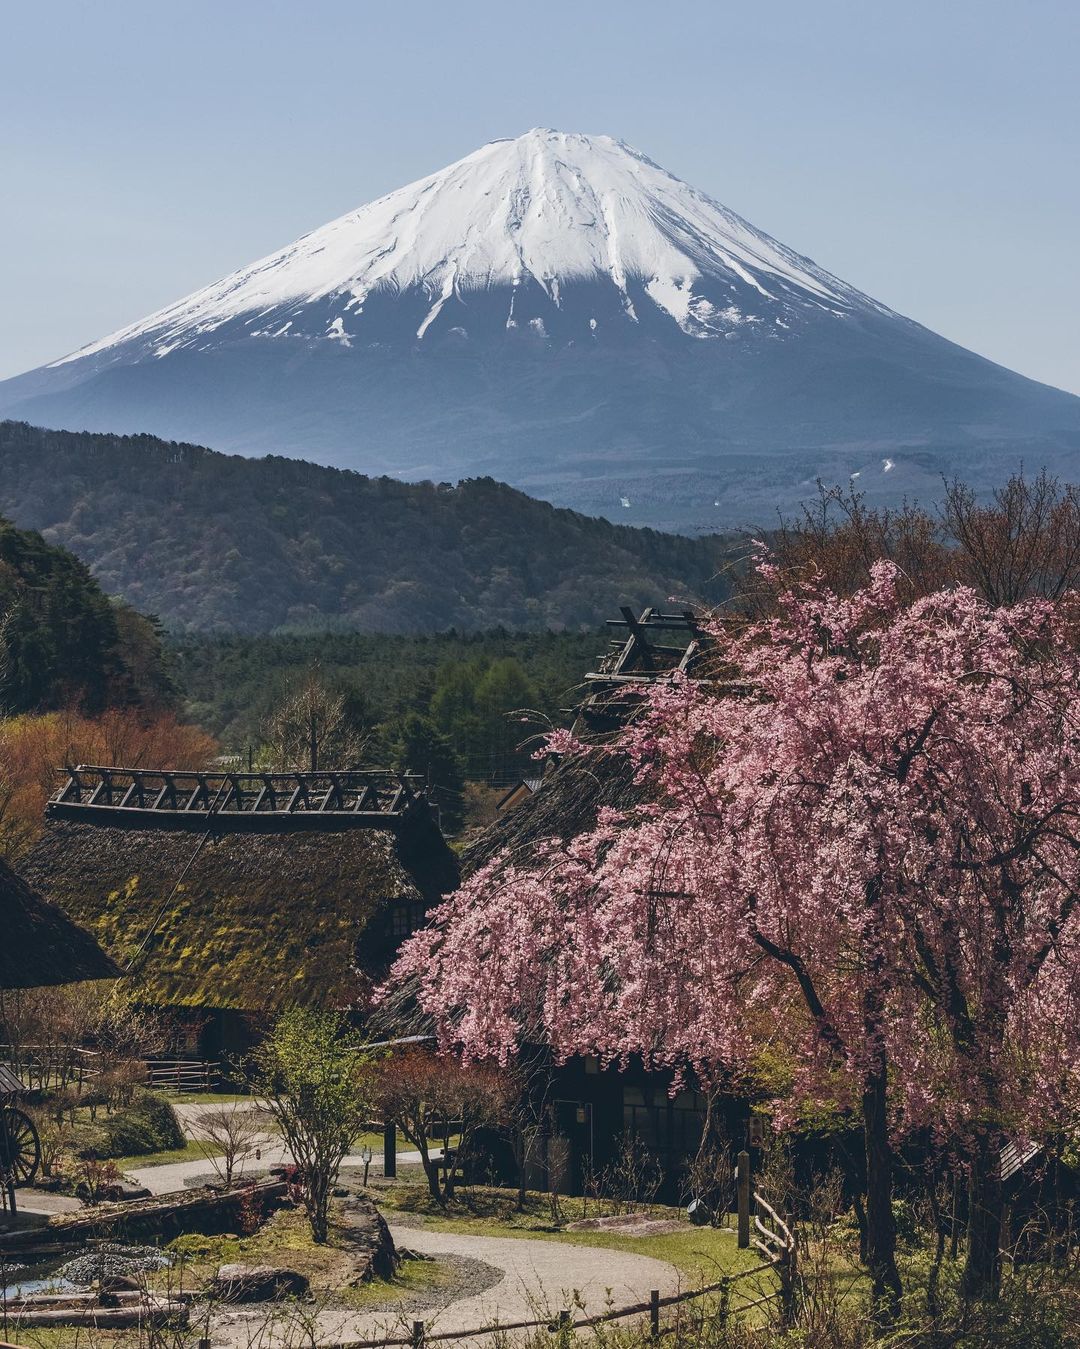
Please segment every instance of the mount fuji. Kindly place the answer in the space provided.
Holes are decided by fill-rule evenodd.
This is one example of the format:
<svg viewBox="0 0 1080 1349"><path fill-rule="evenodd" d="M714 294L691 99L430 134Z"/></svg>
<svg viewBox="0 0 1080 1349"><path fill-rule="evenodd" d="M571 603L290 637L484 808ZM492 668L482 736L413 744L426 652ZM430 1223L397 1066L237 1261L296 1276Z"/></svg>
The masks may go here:
<svg viewBox="0 0 1080 1349"><path fill-rule="evenodd" d="M435 174L361 207L271 255L48 366L0 383L0 414L58 428L148 432L250 454L282 453L333 465L412 479L491 475L551 501L610 518L693 532L736 523L808 497L816 480L852 480L881 500L934 492L942 471L988 486L1024 461L1068 472L1080 447L1080 399L1025 378L949 342L836 278L618 140L539 129L485 146Z"/></svg>

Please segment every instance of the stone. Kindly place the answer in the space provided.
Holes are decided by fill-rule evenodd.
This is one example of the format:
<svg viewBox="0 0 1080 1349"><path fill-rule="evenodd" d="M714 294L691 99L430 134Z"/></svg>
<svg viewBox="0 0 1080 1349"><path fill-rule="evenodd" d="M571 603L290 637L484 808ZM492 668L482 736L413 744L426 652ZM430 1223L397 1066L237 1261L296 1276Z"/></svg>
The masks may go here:
<svg viewBox="0 0 1080 1349"><path fill-rule="evenodd" d="M236 1264L221 1265L213 1282L213 1294L225 1301L235 1303L278 1301L286 1298L306 1296L309 1290L309 1282L305 1274L286 1266Z"/></svg>
<svg viewBox="0 0 1080 1349"><path fill-rule="evenodd" d="M349 1282L355 1287L374 1279L390 1280L395 1276L398 1260L393 1239L386 1222L371 1200L359 1195L348 1202L344 1209L348 1230L347 1244L354 1263L354 1273Z"/></svg>
<svg viewBox="0 0 1080 1349"><path fill-rule="evenodd" d="M113 1294L128 1291L141 1291L142 1286L138 1279L130 1275L113 1274L101 1279L100 1288L103 1293Z"/></svg>

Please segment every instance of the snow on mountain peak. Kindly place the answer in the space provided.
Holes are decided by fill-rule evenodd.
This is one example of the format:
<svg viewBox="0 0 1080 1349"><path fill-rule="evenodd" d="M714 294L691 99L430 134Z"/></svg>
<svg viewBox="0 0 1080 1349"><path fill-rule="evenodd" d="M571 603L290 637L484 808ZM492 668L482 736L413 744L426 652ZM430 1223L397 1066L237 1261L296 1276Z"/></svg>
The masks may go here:
<svg viewBox="0 0 1080 1349"><path fill-rule="evenodd" d="M580 281L599 281L616 288L626 317L637 321L633 288L640 302L642 292L686 333L698 337L722 336L746 321L788 327L787 317L808 307L843 315L854 308L884 308L756 229L730 210L668 173L634 148L611 137L535 128L514 139L495 140L442 170L381 197L300 238L295 243L54 364L62 364L134 342L161 357L182 346L204 346L216 330L242 320L251 336L284 337L304 332L301 309L319 305L319 336L349 345L370 297L418 292L425 298L415 336L422 341L451 299L498 287L537 286L558 309L566 287ZM544 334L543 316L525 318L535 331ZM512 300L505 326L516 327Z"/></svg>

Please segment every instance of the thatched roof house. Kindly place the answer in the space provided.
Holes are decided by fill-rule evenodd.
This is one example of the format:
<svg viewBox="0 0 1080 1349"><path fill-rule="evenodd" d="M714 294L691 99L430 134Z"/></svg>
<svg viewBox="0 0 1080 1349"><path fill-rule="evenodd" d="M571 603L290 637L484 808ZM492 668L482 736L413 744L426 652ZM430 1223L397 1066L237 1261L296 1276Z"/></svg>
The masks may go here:
<svg viewBox="0 0 1080 1349"><path fill-rule="evenodd" d="M634 768L625 756L606 752L605 743L640 708L642 696L657 682L676 673L698 675L709 650L709 639L692 610L667 613L650 606L637 617L625 607L619 619L608 620L608 627L618 632L596 670L583 676L583 695L575 710L574 731L581 741L594 745L588 752L550 763L528 792L520 792L511 809L502 809L517 788L503 798L497 818L465 847L460 860L464 879L500 855L528 868L538 844L554 839L567 842L592 829L602 808L629 809L642 800L644 792L635 782ZM386 1038L432 1033L432 1021L417 1004L415 982L407 981L387 993L376 1013L375 1025Z"/></svg>
<svg viewBox="0 0 1080 1349"><path fill-rule="evenodd" d="M295 1002L348 1008L362 1001L370 983L384 973L402 937L422 922L425 911L457 882L455 862L424 799L409 791L367 788L356 775L182 775L79 769L49 808L45 832L25 863L26 875L94 933L114 958L131 970L133 994L161 1006L263 1014Z"/></svg>
<svg viewBox="0 0 1080 1349"><path fill-rule="evenodd" d="M120 970L87 931L73 923L62 909L44 900L4 863L0 860L0 990L31 988L118 977Z"/></svg>

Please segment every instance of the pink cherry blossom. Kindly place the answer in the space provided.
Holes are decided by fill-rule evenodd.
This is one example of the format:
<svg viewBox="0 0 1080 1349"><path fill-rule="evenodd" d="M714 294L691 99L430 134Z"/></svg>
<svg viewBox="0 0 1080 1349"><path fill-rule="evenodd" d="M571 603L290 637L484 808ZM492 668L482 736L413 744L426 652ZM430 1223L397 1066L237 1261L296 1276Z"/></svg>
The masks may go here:
<svg viewBox="0 0 1080 1349"><path fill-rule="evenodd" d="M622 813L603 811L587 835L539 844L528 858L499 856L450 897L401 953L394 977L414 976L443 1041L470 1057L509 1060L522 1040L547 1040L559 1057L588 1053L616 1063L638 1055L649 1065L750 1087L765 1060L788 1065L774 1108L781 1119L794 1120L805 1104L857 1107L875 1082L885 1091L894 1132L929 1126L945 1139L981 1140L986 1157L1007 1132L1035 1139L1071 1127L1080 1084L1080 666L1075 647L1076 602L1033 599L997 610L963 587L902 603L892 563L879 562L866 589L841 598L814 577L783 594L778 616L757 623L714 619L715 658L709 678L663 680L608 751L631 759L647 803Z"/></svg>

